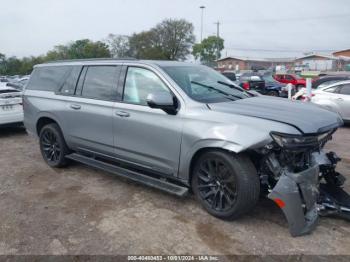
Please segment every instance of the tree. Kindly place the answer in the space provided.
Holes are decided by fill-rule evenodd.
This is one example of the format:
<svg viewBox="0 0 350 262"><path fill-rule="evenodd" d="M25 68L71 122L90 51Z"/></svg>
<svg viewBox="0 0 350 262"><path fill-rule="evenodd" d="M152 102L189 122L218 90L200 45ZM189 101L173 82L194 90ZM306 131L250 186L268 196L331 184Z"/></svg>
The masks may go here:
<svg viewBox="0 0 350 262"><path fill-rule="evenodd" d="M130 37L129 41L130 49L129 51L132 57L139 59L166 59L166 58L161 47L160 42L157 41L157 37L154 30L149 30L151 31L144 31L139 33L135 33Z"/></svg>
<svg viewBox="0 0 350 262"><path fill-rule="evenodd" d="M224 49L224 41L222 38L215 36L209 36L208 38L202 39L204 40L200 43L194 45L193 48L192 54L194 55L196 59L200 58L201 62L207 65L212 66L214 65L215 60L217 60L221 56L220 52Z"/></svg>
<svg viewBox="0 0 350 262"><path fill-rule="evenodd" d="M6 70L6 63L5 65L6 61L6 56L4 54L0 53L0 75L3 74L5 74Z"/></svg>
<svg viewBox="0 0 350 262"><path fill-rule="evenodd" d="M155 59L178 60L182 60L186 59L186 56L190 54L191 47L195 40L193 32L194 28L192 24L182 19L178 20L172 19L168 19L163 21L150 30L138 33L134 33L129 39L130 56L140 59Z"/></svg>
<svg viewBox="0 0 350 262"><path fill-rule="evenodd" d="M49 60L75 59L94 58L103 58L110 57L110 52L108 48L107 44L100 41L94 42L88 39L81 39L83 40L78 40L67 45L60 45L56 46L53 50L47 52L46 59Z"/></svg>
<svg viewBox="0 0 350 262"><path fill-rule="evenodd" d="M105 41L108 46L112 57L117 58L125 58L130 56L130 48L129 39L130 37L125 35L121 35L109 34L107 37L107 39Z"/></svg>
<svg viewBox="0 0 350 262"><path fill-rule="evenodd" d="M157 42L159 42L162 50L163 55L169 60L182 60L186 59L186 56L190 54L190 49L195 41L195 37L193 32L194 30L193 24L183 19L178 20L174 19L167 19L158 24L153 30L155 34Z"/></svg>

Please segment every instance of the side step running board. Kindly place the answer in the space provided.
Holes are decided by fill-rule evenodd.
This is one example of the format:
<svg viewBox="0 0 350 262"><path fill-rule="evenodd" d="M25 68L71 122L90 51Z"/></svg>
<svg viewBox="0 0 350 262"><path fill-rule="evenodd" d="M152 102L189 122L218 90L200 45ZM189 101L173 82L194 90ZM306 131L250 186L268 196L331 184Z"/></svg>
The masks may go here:
<svg viewBox="0 0 350 262"><path fill-rule="evenodd" d="M100 161L93 158L82 155L75 153L68 155L65 157L67 158L81 163L107 172L112 173L120 177L126 178L131 180L137 182L147 185L154 188L159 189L178 196L185 196L188 192L188 188L183 186L178 185L165 181L133 171L111 164Z"/></svg>

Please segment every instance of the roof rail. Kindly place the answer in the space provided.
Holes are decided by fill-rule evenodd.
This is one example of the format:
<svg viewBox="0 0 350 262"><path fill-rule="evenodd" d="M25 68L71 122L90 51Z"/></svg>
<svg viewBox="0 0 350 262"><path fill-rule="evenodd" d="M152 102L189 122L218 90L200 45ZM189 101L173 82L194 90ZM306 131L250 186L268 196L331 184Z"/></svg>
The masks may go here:
<svg viewBox="0 0 350 262"><path fill-rule="evenodd" d="M96 58L78 59L68 59L58 60L48 61L45 63L49 63L66 62L80 62L97 61L106 61L104 60L115 61L132 60L139 60L135 58L126 57L128 58Z"/></svg>

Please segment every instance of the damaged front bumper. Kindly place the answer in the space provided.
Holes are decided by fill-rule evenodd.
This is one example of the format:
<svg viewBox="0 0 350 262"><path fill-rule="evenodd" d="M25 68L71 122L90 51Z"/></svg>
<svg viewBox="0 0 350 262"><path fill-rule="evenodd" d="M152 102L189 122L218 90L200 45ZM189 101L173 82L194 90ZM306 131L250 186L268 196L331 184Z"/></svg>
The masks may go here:
<svg viewBox="0 0 350 262"><path fill-rule="evenodd" d="M314 166L299 173L293 173L285 171L282 174L277 184L269 194L268 197L276 202L283 211L287 219L289 225L289 229L292 236L299 236L311 232L316 226L318 218L317 201L319 194L318 186L319 166L315 164Z"/></svg>
<svg viewBox="0 0 350 262"><path fill-rule="evenodd" d="M283 211L288 222L290 232L292 236L300 236L311 232L317 225L319 215L323 216L328 215L337 215L341 217L349 219L350 203L350 197L341 187L344 182L344 177L335 171L336 164L340 159L333 153L326 153L322 152L313 153L312 158L312 166L309 168L298 173L293 173L282 169L280 178L268 195L268 198L272 199Z"/></svg>

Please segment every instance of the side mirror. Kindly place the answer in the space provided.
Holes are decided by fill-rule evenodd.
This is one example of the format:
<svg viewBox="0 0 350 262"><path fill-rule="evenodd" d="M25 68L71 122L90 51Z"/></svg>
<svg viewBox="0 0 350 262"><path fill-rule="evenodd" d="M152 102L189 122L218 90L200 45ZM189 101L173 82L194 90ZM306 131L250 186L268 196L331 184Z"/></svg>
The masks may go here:
<svg viewBox="0 0 350 262"><path fill-rule="evenodd" d="M149 107L154 108L161 109L166 112L166 113L175 115L177 112L177 106L176 99L168 92L163 91L165 92L157 92L151 93L148 95L146 100Z"/></svg>

